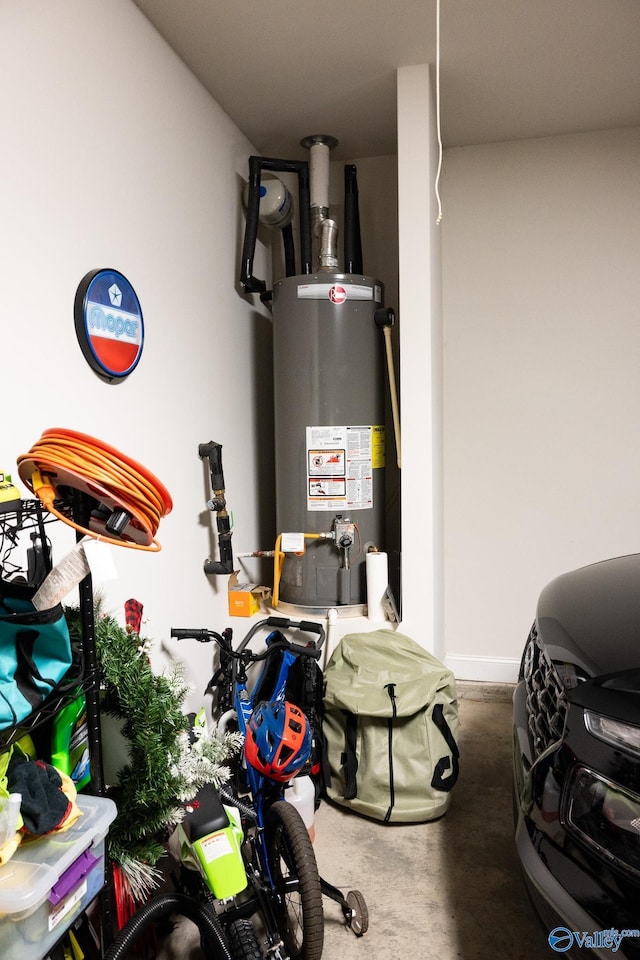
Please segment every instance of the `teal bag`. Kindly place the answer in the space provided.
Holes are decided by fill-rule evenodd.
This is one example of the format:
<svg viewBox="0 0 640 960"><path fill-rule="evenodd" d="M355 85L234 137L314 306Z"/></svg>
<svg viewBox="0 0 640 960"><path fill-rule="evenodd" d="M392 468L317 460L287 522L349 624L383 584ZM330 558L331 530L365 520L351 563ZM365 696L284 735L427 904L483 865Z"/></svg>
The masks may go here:
<svg viewBox="0 0 640 960"><path fill-rule="evenodd" d="M69 632L61 603L47 610L36 610L31 599L36 590L33 586L17 582L0 581L0 730L20 723L40 707L52 692L60 688L72 664L73 656Z"/></svg>

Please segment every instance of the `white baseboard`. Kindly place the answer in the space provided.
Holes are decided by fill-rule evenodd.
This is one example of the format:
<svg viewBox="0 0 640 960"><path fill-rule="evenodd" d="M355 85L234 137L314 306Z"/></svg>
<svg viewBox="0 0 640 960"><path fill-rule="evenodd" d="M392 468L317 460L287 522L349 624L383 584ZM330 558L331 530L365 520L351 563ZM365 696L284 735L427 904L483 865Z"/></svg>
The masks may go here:
<svg viewBox="0 0 640 960"><path fill-rule="evenodd" d="M501 683L516 683L520 665L520 659L450 655L446 655L445 662L448 668L453 672L456 679L482 682Z"/></svg>

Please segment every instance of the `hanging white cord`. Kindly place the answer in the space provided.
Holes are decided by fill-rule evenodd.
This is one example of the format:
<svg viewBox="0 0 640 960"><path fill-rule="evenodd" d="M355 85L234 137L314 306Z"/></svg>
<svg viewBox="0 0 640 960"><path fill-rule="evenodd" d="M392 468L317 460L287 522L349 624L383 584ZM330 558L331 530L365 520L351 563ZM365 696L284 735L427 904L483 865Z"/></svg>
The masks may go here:
<svg viewBox="0 0 640 960"><path fill-rule="evenodd" d="M434 187L438 208L438 215L435 223L439 225L443 217L442 205L439 190L439 186L442 164L443 150L441 132L440 99L440 0L436 0L436 116L438 147L438 163Z"/></svg>

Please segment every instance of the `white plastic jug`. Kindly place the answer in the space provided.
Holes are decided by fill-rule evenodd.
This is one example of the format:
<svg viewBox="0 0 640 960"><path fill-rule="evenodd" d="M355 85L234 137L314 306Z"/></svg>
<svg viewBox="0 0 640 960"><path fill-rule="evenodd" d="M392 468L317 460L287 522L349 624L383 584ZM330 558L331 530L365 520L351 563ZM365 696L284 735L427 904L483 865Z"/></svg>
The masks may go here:
<svg viewBox="0 0 640 960"><path fill-rule="evenodd" d="M315 810L315 788L310 776L296 776L285 788L284 795L285 799L297 808L309 833L312 843L315 839L315 828L314 824Z"/></svg>

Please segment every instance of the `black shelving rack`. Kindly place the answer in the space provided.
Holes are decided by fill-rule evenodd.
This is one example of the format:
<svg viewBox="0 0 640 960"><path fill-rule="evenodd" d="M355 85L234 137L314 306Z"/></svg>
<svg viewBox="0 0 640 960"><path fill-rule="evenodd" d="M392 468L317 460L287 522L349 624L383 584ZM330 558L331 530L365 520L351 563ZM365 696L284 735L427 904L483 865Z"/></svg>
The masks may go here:
<svg viewBox="0 0 640 960"><path fill-rule="evenodd" d="M92 580L90 573L79 583L79 606L81 625L82 643L61 691L55 691L25 720L18 727L0 731L0 749L6 748L20 735L36 728L53 717L72 697L72 692L81 687L86 696L91 770L91 787L86 791L101 797L105 792L100 731L99 682L95 637L94 602ZM0 577L4 580L18 579L37 587L41 584L28 579L33 575L24 561L20 564L14 560L16 553L22 558L29 540L34 546L34 539L39 544L42 567L38 576L48 573L52 568L52 559L47 532L47 525L58 520L45 510L39 500L19 500L13 508L0 510ZM90 508L84 494L78 494L71 508L65 506L65 510L77 523L82 524Z"/></svg>
<svg viewBox="0 0 640 960"><path fill-rule="evenodd" d="M105 796L100 717L100 686L95 631L95 612L92 577L89 573L79 584L78 595L81 629L81 646L74 651L73 663L60 689L50 694L40 707L18 725L0 731L0 751L6 750L26 732L34 731L48 722L68 703L77 696L80 687L85 693L91 780L83 792L95 796ZM0 504L0 580L19 580L37 588L44 577L53 567L52 553L47 531L49 524L59 522L57 518L47 511L39 500L21 500ZM105 885L100 898L100 917L103 946L107 947L113 936L113 887L111 871L105 856ZM80 491L73 491L70 500L56 504L56 508L79 526L87 528L92 499ZM32 549L39 548L39 561L36 569L29 570L28 553L30 542ZM85 536L77 532L76 542Z"/></svg>

